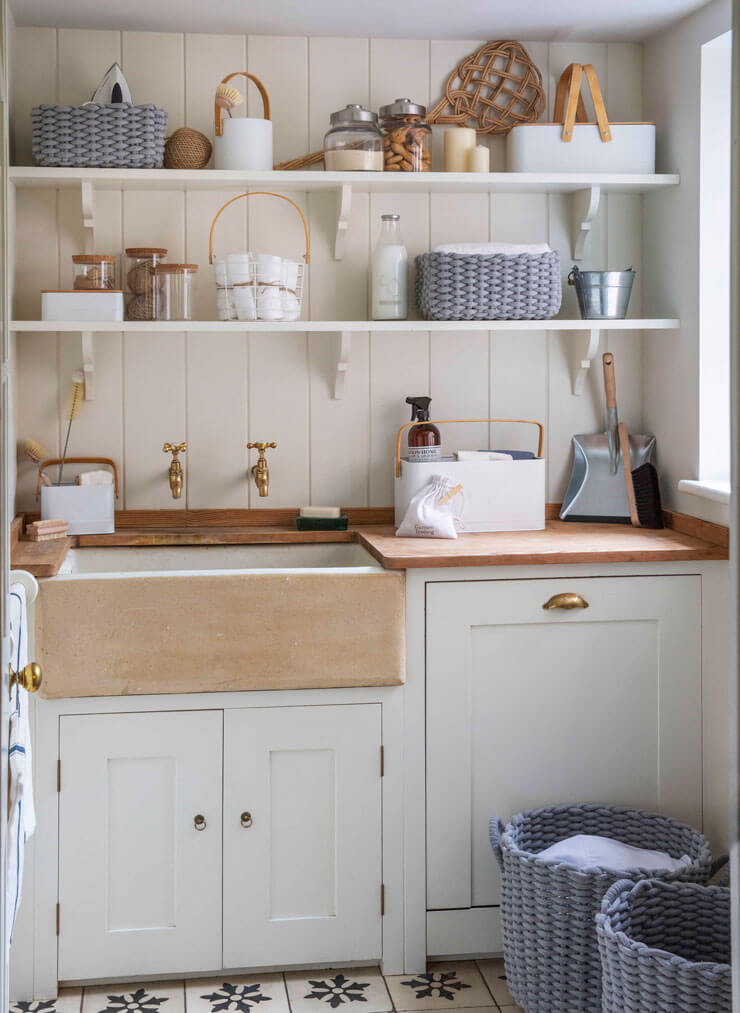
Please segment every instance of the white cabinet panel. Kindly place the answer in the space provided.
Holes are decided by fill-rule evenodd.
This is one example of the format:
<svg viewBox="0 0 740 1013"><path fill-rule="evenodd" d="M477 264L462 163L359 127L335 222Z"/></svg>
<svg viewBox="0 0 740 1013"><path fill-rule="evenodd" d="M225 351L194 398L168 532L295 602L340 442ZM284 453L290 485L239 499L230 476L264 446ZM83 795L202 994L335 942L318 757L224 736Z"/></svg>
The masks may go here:
<svg viewBox="0 0 740 1013"><path fill-rule="evenodd" d="M701 826L701 581L698 576L557 579L430 584L427 589L427 716L428 908L463 909L499 904L500 882L488 840L488 819L496 813L505 820L518 811L548 804L594 802L633 805L659 811ZM580 593L591 606L585 609L543 611L542 604L562 590Z"/></svg>
<svg viewBox="0 0 740 1013"><path fill-rule="evenodd" d="M381 782L380 777L381 705L356 705L258 708L225 713L224 810L224 967L230 967L366 960L381 956Z"/></svg>
<svg viewBox="0 0 740 1013"><path fill-rule="evenodd" d="M210 970L220 965L221 903L221 809L222 715L220 711L62 716L60 742L62 789L60 796L60 908L59 979L97 978ZM199 832L194 821L197 814L205 818L205 828Z"/></svg>

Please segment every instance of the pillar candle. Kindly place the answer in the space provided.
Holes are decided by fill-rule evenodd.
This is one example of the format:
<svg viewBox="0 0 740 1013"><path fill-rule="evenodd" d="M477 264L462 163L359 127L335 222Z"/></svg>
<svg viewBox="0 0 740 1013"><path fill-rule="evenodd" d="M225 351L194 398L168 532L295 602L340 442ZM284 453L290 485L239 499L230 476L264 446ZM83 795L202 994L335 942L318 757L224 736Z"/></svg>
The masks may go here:
<svg viewBox="0 0 740 1013"><path fill-rule="evenodd" d="M472 128L454 127L445 131L444 138L444 167L446 172L467 172L467 158L468 150L476 147L476 132Z"/></svg>
<svg viewBox="0 0 740 1013"><path fill-rule="evenodd" d="M490 170L490 151L485 145L478 145L467 150L467 171L477 173L488 173Z"/></svg>

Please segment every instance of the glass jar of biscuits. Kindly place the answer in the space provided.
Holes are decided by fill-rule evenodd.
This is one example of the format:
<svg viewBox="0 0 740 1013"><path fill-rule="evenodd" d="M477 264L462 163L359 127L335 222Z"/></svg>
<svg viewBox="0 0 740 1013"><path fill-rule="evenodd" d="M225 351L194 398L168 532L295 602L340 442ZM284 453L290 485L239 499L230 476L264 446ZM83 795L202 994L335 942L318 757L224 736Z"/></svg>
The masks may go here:
<svg viewBox="0 0 740 1013"><path fill-rule="evenodd" d="M429 171L431 167L431 155L428 144L432 129L426 121L426 107L412 102L407 98L398 98L392 103L381 107L379 111L380 123L383 134L384 171L418 172Z"/></svg>

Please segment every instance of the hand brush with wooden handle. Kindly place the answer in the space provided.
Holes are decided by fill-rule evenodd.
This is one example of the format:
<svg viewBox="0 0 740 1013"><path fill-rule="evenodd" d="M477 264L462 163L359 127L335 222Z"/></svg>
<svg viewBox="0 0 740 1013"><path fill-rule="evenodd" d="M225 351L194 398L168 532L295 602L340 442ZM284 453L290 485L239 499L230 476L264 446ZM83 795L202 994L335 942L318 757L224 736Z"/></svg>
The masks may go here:
<svg viewBox="0 0 740 1013"><path fill-rule="evenodd" d="M653 464L648 462L631 471L631 456L628 430L625 423L620 422L618 426L619 441L622 458L626 490L631 522L633 526L660 529L664 528L661 500L657 472Z"/></svg>
<svg viewBox="0 0 740 1013"><path fill-rule="evenodd" d="M63 470L69 442L72 423L79 413L82 401L84 389L84 375L80 370L73 374L73 379L70 404L67 416L68 424L64 448L59 467L57 486L60 486L62 482Z"/></svg>

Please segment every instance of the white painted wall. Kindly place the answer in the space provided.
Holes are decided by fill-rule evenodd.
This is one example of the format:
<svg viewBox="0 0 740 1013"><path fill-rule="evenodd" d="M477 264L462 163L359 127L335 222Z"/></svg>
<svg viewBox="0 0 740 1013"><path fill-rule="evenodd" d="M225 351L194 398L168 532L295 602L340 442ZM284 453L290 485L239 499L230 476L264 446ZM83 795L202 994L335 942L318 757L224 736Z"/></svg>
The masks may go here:
<svg viewBox="0 0 740 1013"><path fill-rule="evenodd" d="M297 331L293 334L100 336L97 346L97 400L85 404L72 432L73 453L109 455L122 465L125 508L291 506L312 501L357 506L391 506L395 430L408 419L405 395L431 393L439 417L500 415L541 419L547 425L548 500L561 500L567 482L571 435L603 426L600 368L595 369L583 398L571 396L571 372L582 354L585 336L535 330L527 333L481 332L356 335L345 401L332 401L334 336ZM109 62L120 59L137 101L154 101L169 109L171 130L185 123L210 134L214 85L227 73L244 67L263 78L273 103L277 160L299 155L320 146L330 112L351 101L376 107L402 94L432 105L457 62L481 44L476 41L317 38L96 31L19 28L17 38L15 123L18 161L30 163L30 107L41 102L77 103L87 100ZM314 319L366 318L369 258L383 212L398 212L411 257L442 241L477 240L549 241L561 253L564 276L570 267L568 200L562 195L354 195L348 254L340 264L331 259L333 194L297 195L310 224L312 251L307 308ZM128 245L168 245L171 257L198 262L196 316L213 320L216 300L206 263L208 226L216 209L233 194L174 192L101 193L97 251L116 253ZM18 193L16 316L39 318L39 290L70 284L70 255L82 249L79 198L74 192L27 190ZM56 451L71 372L80 364L75 335L30 334L18 338L18 435L38 439ZM549 96L563 68L573 60L596 65L612 119L642 119L642 48L637 43L526 43L542 71ZM301 229L292 208L263 201L247 211L238 205L218 226L220 247L300 254ZM585 267L641 267L641 196L609 195ZM613 335L622 413L634 431L642 431L641 334ZM273 440L270 499L258 501L245 478L247 439ZM186 495L178 502L170 499L162 442L188 439ZM447 450L489 445L485 425L446 431ZM21 463L18 508L31 507L32 466ZM495 435L497 445L530 445L510 428ZM493 168L503 168L503 138L492 143ZM640 285L632 299L631 314L641 315ZM577 314L572 290L565 288L567 312ZM259 96L250 93L250 113L258 115Z"/></svg>
<svg viewBox="0 0 740 1013"><path fill-rule="evenodd" d="M646 315L679 316L683 324L679 332L655 332L644 345L644 418L646 429L657 436L663 495L667 506L727 524L727 507L677 491L678 480L700 478L700 311L699 288L700 258L700 151L699 141L701 46L731 29L731 0L716 0L664 33L648 40L644 47L645 119L657 122L657 163L659 171L681 173L681 186L644 198L644 308Z"/></svg>

